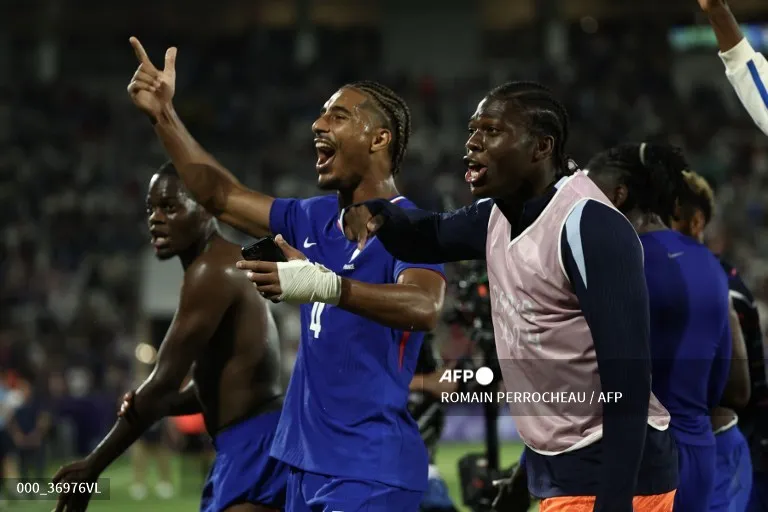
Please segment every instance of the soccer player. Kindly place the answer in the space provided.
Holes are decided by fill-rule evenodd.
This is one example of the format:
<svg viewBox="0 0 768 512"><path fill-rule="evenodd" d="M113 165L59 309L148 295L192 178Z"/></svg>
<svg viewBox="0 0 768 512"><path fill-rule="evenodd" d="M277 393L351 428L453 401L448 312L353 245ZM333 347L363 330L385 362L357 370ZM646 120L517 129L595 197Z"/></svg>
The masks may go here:
<svg viewBox="0 0 768 512"><path fill-rule="evenodd" d="M768 134L768 63L763 55L755 51L742 33L736 20L729 8L725 0L698 0L701 7L707 15L716 36L720 50L719 54L726 68L726 75L747 111L757 125L764 133Z"/></svg>
<svg viewBox="0 0 768 512"><path fill-rule="evenodd" d="M765 445L768 440L768 385L766 381L765 359L759 315L751 292L744 283L736 269L721 258L720 263L727 276L731 300L736 313L740 329L734 329L734 333L741 332L743 343L734 343L731 378L740 377L739 385L729 397L731 406L737 410L721 407L712 414L713 429L716 433L718 474L714 498L716 507L709 510L729 510L727 506L733 502L734 510L744 510L753 511L768 510L768 480L766 476ZM705 229L712 217L714 210L714 195L710 186L704 178L693 172L686 171L684 175L692 193L684 197L680 204L678 221L673 224L676 229L703 243ZM728 403L725 396L720 405ZM739 429L732 428L738 423Z"/></svg>
<svg viewBox="0 0 768 512"><path fill-rule="evenodd" d="M678 448L680 480L675 498L675 512L696 512L709 510L710 498L714 489L716 449L709 416L710 410L719 404L727 381L731 359L731 338L727 281L715 256L702 244L668 228L666 223L674 216L677 202L688 189L682 173L688 166L680 151L670 146L643 143L621 145L596 155L588 165L589 175L633 225L639 234L644 250L644 261L650 308L650 334L653 363L653 391L671 415L671 430Z"/></svg>
<svg viewBox="0 0 768 512"><path fill-rule="evenodd" d="M355 206L346 214L345 234L364 245L373 234L395 256L408 261L439 262L475 259L487 260L497 350L506 390L597 392L622 392L622 399L591 403L514 401L509 404L521 437L525 443L529 490L541 499L541 511L591 510L616 512L669 511L672 507L677 476L676 450L667 431L669 415L651 393L651 364L649 347L648 298L643 272L642 249L632 226L586 175L580 172L565 178L569 165L564 153L568 128L566 111L542 85L512 81L493 90L481 101L469 123L465 177L475 197L484 198L467 207L446 214L410 210L379 200Z"/></svg>
<svg viewBox="0 0 768 512"><path fill-rule="evenodd" d="M271 454L292 467L287 490L287 512L375 510L417 511L428 482L428 456L416 424L407 409L407 397L424 333L436 327L444 298L445 282L440 265L410 265L393 258L377 240L359 249L345 238L340 221L345 206L377 197L409 208L413 205L396 191L394 176L400 169L410 133L410 113L404 101L385 86L368 81L343 86L326 102L312 127L318 158L316 164L319 188L334 193L304 200L273 198L244 187L191 137L173 109L175 48L167 51L165 69L157 71L137 40L131 40L141 64L128 88L134 104L154 122L155 130L192 195L222 221L256 237L272 232L290 262L241 262L262 293L269 298L301 304L301 342Z"/></svg>
<svg viewBox="0 0 768 512"><path fill-rule="evenodd" d="M202 512L281 510L284 506L289 467L269 456L270 447L275 437L283 399L280 383L278 340L276 326L265 301L242 272L234 267L240 256L240 247L224 240L217 234L211 217L186 191L171 164L166 164L151 178L147 200L148 224L156 256L163 261L177 256L185 270L178 309L158 352L156 365L150 376L135 392L129 408L90 455L59 470L53 481L93 481L156 421L163 417L203 413L207 431L213 437L217 455L202 494ZM88 497L83 495L60 495L57 511L84 511ZM194 380L180 392L181 386L192 366Z"/></svg>

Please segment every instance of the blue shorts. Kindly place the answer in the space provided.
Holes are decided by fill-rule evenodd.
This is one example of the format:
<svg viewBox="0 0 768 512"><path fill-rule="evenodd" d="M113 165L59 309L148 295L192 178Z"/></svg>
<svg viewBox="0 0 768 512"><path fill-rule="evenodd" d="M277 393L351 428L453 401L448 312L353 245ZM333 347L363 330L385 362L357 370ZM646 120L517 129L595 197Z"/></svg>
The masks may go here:
<svg viewBox="0 0 768 512"><path fill-rule="evenodd" d="M321 475L291 468L288 484L285 512L418 512L423 495L423 491L414 491L391 486L379 482Z"/></svg>
<svg viewBox="0 0 768 512"><path fill-rule="evenodd" d="M674 512L700 512L709 510L709 506L715 483L716 451L716 446L704 446L688 445L677 441L678 451L679 483L674 502Z"/></svg>
<svg viewBox="0 0 768 512"><path fill-rule="evenodd" d="M768 512L768 473L762 472L755 472L753 475L752 489L751 489L749 502L746 511L749 512Z"/></svg>
<svg viewBox="0 0 768 512"><path fill-rule="evenodd" d="M200 508L201 512L219 512L237 503L252 503L280 509L284 506L289 469L287 465L269 456L271 447L280 415L280 410L255 416L225 429L216 435L213 442L216 449L216 456L203 490Z"/></svg>
<svg viewBox="0 0 768 512"><path fill-rule="evenodd" d="M710 501L709 512L745 512L748 503L752 486L752 467L749 447L745 438L737 426L733 426L727 430L716 435L716 474L714 491Z"/></svg>

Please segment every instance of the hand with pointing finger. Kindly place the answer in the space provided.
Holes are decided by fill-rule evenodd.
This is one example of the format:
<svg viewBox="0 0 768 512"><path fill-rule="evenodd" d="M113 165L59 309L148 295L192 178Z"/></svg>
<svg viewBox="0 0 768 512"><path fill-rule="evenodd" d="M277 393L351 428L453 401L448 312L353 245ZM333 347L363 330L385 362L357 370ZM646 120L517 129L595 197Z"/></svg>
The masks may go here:
<svg viewBox="0 0 768 512"><path fill-rule="evenodd" d="M137 38L131 37L129 41L135 52L139 65L128 86L127 90L134 104L152 119L157 120L164 108L170 105L174 95L175 89L176 72L175 70L176 48L172 47L167 50L165 56L164 69L158 70L151 62L145 50Z"/></svg>

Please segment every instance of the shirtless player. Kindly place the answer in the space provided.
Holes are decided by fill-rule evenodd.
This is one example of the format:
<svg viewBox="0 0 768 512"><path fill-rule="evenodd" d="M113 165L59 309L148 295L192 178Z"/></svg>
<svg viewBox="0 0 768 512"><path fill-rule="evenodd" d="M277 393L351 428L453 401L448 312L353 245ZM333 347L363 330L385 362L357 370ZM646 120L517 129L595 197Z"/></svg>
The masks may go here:
<svg viewBox="0 0 768 512"><path fill-rule="evenodd" d="M207 429L213 438L217 456L203 492L201 510L207 512L264 512L282 509L288 473L286 465L268 457L283 401L279 377L279 358L277 332L266 302L235 263L241 258L239 247L224 240L216 233L211 216L188 195L172 164L167 163L155 174L150 183L147 205L149 227L156 256L162 260L178 256L185 271L178 309L159 351L156 368L135 393L130 408L93 452L84 459L60 469L53 481L93 481L156 421L165 416L203 413ZM90 496L61 494L56 511L85 511ZM180 392L180 386L194 363L194 381Z"/></svg>

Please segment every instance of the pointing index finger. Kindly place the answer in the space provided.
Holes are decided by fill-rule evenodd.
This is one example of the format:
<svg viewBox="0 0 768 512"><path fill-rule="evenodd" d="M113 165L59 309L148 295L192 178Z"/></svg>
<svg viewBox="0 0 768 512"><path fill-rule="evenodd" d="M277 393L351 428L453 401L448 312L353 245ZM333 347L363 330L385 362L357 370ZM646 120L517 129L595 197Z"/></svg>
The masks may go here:
<svg viewBox="0 0 768 512"><path fill-rule="evenodd" d="M130 37L129 41L134 50L136 56L138 60L141 64L145 64L149 66L154 67L151 62L145 50L139 41L136 37Z"/></svg>

